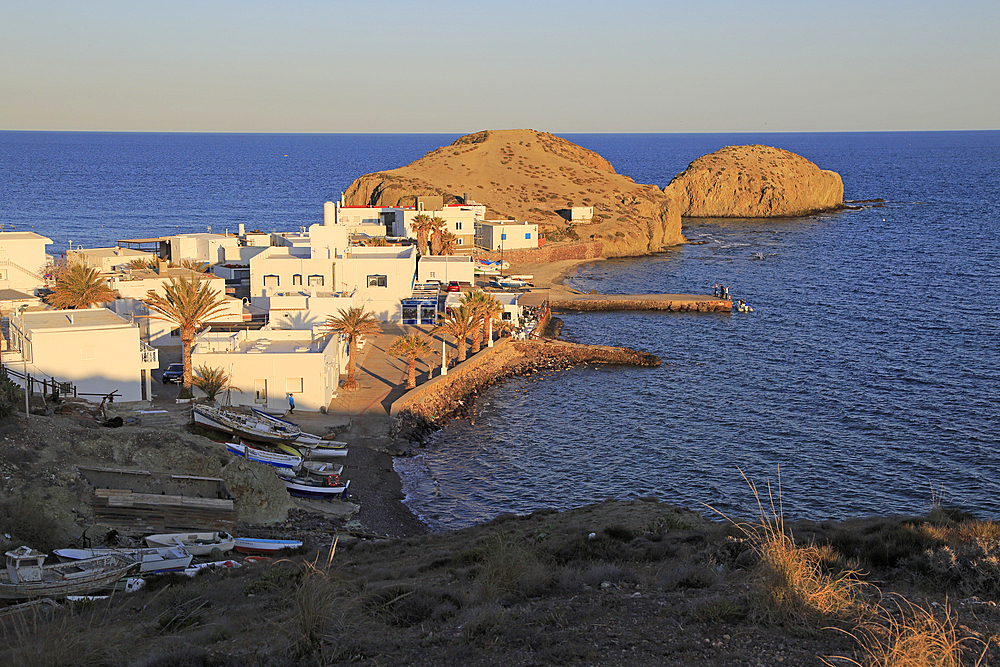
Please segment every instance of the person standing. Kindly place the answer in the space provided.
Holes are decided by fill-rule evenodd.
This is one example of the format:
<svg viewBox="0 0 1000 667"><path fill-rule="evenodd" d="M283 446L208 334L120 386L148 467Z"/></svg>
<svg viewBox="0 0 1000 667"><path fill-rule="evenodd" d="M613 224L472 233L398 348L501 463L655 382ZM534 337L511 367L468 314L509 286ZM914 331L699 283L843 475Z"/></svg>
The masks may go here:
<svg viewBox="0 0 1000 667"><path fill-rule="evenodd" d="M293 414L295 405L293 396L290 392L288 393L287 394L287 398L289 405L289 414Z"/></svg>

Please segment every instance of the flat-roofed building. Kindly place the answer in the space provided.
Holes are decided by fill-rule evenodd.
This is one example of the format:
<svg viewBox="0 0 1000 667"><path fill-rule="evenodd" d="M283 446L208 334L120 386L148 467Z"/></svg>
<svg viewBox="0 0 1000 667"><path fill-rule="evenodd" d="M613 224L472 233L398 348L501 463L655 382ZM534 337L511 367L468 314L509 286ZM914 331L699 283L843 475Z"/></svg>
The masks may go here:
<svg viewBox="0 0 1000 667"><path fill-rule="evenodd" d="M52 240L33 232L0 232L0 289L11 289L35 294L35 290L47 284L44 274L47 263L52 259L45 252L45 244L51 244Z"/></svg>

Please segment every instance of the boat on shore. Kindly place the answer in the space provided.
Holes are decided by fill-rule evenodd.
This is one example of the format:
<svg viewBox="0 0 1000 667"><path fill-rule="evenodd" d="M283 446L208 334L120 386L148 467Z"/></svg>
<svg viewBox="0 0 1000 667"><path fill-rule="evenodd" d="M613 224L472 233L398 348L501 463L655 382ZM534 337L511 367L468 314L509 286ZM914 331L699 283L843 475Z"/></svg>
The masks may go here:
<svg viewBox="0 0 1000 667"><path fill-rule="evenodd" d="M162 547L179 546L196 556L209 556L215 548L224 553L233 550L235 543L235 538L228 533L220 531L216 532L172 533L150 535L145 538L146 544L150 547Z"/></svg>
<svg viewBox="0 0 1000 667"><path fill-rule="evenodd" d="M289 455L302 457L304 459L329 459L345 457L349 454L347 448L327 448L299 446L291 445L283 443L278 443L277 448Z"/></svg>
<svg viewBox="0 0 1000 667"><path fill-rule="evenodd" d="M273 554L285 549L297 549L302 547L303 542L296 540L285 540L241 537L235 539L235 550L241 553L254 554Z"/></svg>
<svg viewBox="0 0 1000 667"><path fill-rule="evenodd" d="M6 553L6 570L0 570L0 599L12 600L43 597L58 598L74 595L87 595L110 587L120 579L139 567L139 561L118 553L64 563L43 565L47 555L24 546Z"/></svg>
<svg viewBox="0 0 1000 667"><path fill-rule="evenodd" d="M342 449L346 447L346 443L327 439L319 435L303 432L298 424L281 418L255 407L251 407L251 411L255 417L265 422L273 424L275 428L286 430L290 432L297 430L299 434L295 439L287 443L297 447L329 449Z"/></svg>
<svg viewBox="0 0 1000 667"><path fill-rule="evenodd" d="M179 546L167 547L142 548L128 549L96 548L76 549L70 548L53 550L53 554L63 562L71 562L118 553L138 561L140 565L139 574L152 574L168 572L181 571L190 566L194 554Z"/></svg>
<svg viewBox="0 0 1000 667"><path fill-rule="evenodd" d="M192 410L192 418L194 423L238 437L254 441L272 443L291 443L302 435L301 429L289 422L280 424L271 419L263 419L258 414L248 415L206 405L193 405Z"/></svg>
<svg viewBox="0 0 1000 667"><path fill-rule="evenodd" d="M341 479L343 465L334 466L328 462L312 461L306 461L299 467L295 469L275 469L278 475L291 495L300 497L326 499L343 499L346 495L350 481Z"/></svg>
<svg viewBox="0 0 1000 667"><path fill-rule="evenodd" d="M279 468L293 468L300 465L303 461L302 455L296 454L275 452L253 447L243 442L226 443L226 447L228 451L238 456L246 458L253 461L273 466Z"/></svg>

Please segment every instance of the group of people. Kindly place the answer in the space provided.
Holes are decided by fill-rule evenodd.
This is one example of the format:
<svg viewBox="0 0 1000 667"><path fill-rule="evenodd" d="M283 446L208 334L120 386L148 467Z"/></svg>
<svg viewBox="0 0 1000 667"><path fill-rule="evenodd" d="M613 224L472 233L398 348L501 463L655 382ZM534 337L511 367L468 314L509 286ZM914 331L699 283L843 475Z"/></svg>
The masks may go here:
<svg viewBox="0 0 1000 667"><path fill-rule="evenodd" d="M730 295L728 286L718 284L713 285L714 292L714 296L718 298L722 298L729 299Z"/></svg>

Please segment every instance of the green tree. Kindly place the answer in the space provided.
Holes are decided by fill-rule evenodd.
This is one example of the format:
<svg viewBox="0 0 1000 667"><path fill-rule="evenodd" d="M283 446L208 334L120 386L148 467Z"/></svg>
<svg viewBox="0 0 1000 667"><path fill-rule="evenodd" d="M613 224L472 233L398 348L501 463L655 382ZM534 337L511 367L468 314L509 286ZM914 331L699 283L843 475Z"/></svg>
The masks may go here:
<svg viewBox="0 0 1000 667"><path fill-rule="evenodd" d="M74 264L58 272L56 278L56 284L51 294L47 298L48 303L58 309L84 309L96 304L109 302L117 298L117 293L108 286L96 268L89 268L82 264Z"/></svg>
<svg viewBox="0 0 1000 667"><path fill-rule="evenodd" d="M432 334L443 332L455 337L458 351L458 364L466 360L466 340L475 326L472 310L466 305L452 306L451 313L441 325L432 330Z"/></svg>
<svg viewBox="0 0 1000 667"><path fill-rule="evenodd" d="M178 327L182 344L182 355L184 367L183 385L189 390L192 382L191 354L194 335L203 324L224 311L224 296L217 291L212 289L208 281L196 276L171 278L168 284L164 284L164 294L160 295L152 290L148 291L144 302L150 311L148 317L172 323Z"/></svg>
<svg viewBox="0 0 1000 667"><path fill-rule="evenodd" d="M471 310L474 322L474 328L472 332L472 354L478 353L481 348L481 344L487 333L489 319L497 319L502 311L502 306L492 294L488 294L481 290L475 290L464 294L461 301Z"/></svg>
<svg viewBox="0 0 1000 667"><path fill-rule="evenodd" d="M202 365L194 370L195 374L192 378L192 384L206 394L207 400L214 401L217 395L224 389L234 389L241 392L239 388L231 386L231 376L221 368L212 368L206 365Z"/></svg>
<svg viewBox="0 0 1000 667"><path fill-rule="evenodd" d="M396 356L405 357L407 360L407 376L406 389L413 389L416 385L415 371L417 358L424 354L432 353L432 348L429 342L423 337L416 333L412 333L397 338L388 349L389 354Z"/></svg>
<svg viewBox="0 0 1000 667"><path fill-rule="evenodd" d="M430 250L431 254L436 255L442 254L443 236L447 231L445 220L437 217L432 217L428 223L430 231Z"/></svg>
<svg viewBox="0 0 1000 667"><path fill-rule="evenodd" d="M450 231L446 230L441 234L440 241L440 250L439 254L453 256L457 246L458 237Z"/></svg>
<svg viewBox="0 0 1000 667"><path fill-rule="evenodd" d="M356 358L356 339L361 336L378 336L382 334L381 328L373 313L366 312L363 307L353 307L346 310L339 308L339 317L328 316L326 326L333 332L337 332L346 337L346 343L348 347L348 357L347 380L344 385L344 389L348 391L355 391L361 387L355 379Z"/></svg>

